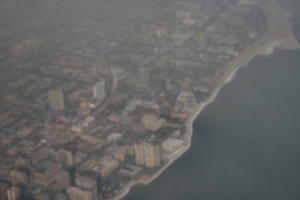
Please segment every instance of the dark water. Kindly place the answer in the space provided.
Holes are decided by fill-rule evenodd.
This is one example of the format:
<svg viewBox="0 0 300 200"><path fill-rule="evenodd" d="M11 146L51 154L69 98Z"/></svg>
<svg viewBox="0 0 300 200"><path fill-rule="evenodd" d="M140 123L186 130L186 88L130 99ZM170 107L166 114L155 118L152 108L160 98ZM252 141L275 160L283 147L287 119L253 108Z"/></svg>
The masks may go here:
<svg viewBox="0 0 300 200"><path fill-rule="evenodd" d="M148 186L135 186L123 200L270 200L300 200L300 194L300 68L300 51L289 51L277 50L271 57L260 56L251 61L248 66L239 70L235 79L222 89L213 103L206 107L194 123L194 133L192 143L192 147L157 179ZM300 14L296 14L300 8L300 1L278 1L294 13L293 30L299 41L300 38L300 30L297 26L300 21Z"/></svg>

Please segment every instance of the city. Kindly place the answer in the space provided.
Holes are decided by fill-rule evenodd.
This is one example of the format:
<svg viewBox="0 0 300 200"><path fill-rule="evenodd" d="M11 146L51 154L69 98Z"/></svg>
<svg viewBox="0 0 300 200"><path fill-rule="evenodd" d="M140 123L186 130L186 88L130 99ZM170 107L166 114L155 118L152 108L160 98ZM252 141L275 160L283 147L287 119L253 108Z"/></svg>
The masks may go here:
<svg viewBox="0 0 300 200"><path fill-rule="evenodd" d="M187 122L201 102L205 102L215 88L220 85L219 81L229 67L228 63L250 46L263 41L267 31L266 24L268 13L263 4L258 2L230 0L193 0L165 1L161 0L144 2L139 0L117 1L103 0L92 4L76 2L71 3L78 8L62 14L59 7L67 6L69 2L41 4L38 12L45 12L44 16L37 18L24 10L6 11L11 12L20 12L25 18L14 21L13 25L1 19L0 39L2 44L0 50L0 147L1 151L0 168L0 199L26 199L49 200L84 199L89 200L112 199L123 191L128 183L151 177L182 151L187 144ZM101 6L100 2L105 4L105 8Z"/></svg>

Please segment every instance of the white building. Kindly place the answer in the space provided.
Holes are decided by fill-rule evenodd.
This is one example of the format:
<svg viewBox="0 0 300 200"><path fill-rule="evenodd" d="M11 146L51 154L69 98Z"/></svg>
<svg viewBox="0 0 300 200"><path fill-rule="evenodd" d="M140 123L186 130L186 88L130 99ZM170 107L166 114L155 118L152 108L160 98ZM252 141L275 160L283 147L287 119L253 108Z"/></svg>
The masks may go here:
<svg viewBox="0 0 300 200"><path fill-rule="evenodd" d="M119 167L119 165L120 165L118 160L112 159L114 158L109 156L105 156L101 158L99 163L97 164L98 165L91 170L98 173L102 176L100 177L108 177L112 172L113 171Z"/></svg>
<svg viewBox="0 0 300 200"><path fill-rule="evenodd" d="M93 88L93 94L94 98L98 99L102 99L101 100L105 98L106 96L105 82L103 81L97 83L93 86L92 90Z"/></svg>
<svg viewBox="0 0 300 200"><path fill-rule="evenodd" d="M60 91L55 90L52 90L48 91L48 99L50 106L53 111L60 111L64 109L65 108L64 97L63 93Z"/></svg>
<svg viewBox="0 0 300 200"><path fill-rule="evenodd" d="M181 102L187 104L194 104L196 102L196 98L194 93L192 92L181 92L177 98L177 102Z"/></svg>
<svg viewBox="0 0 300 200"><path fill-rule="evenodd" d="M172 138L168 138L167 140L162 143L162 148L164 153L169 155L172 154L182 147L184 146L184 141L182 140Z"/></svg>
<svg viewBox="0 0 300 200"><path fill-rule="evenodd" d="M166 120L162 118L160 118L153 114L147 113L147 115L146 113L142 119L142 122L145 126L147 130L157 131L159 129L165 124Z"/></svg>

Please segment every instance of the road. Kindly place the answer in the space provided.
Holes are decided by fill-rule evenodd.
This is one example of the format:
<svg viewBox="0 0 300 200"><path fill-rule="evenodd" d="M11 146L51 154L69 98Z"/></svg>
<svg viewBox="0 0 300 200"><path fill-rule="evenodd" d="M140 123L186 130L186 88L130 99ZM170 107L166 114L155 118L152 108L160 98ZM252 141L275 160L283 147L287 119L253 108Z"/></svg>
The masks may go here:
<svg viewBox="0 0 300 200"><path fill-rule="evenodd" d="M110 104L113 98L117 92L118 88L118 81L116 76L115 73L112 68L109 68L113 82L111 89L108 96L107 96L103 102L97 110L95 110L92 114L93 117L102 111L106 106Z"/></svg>

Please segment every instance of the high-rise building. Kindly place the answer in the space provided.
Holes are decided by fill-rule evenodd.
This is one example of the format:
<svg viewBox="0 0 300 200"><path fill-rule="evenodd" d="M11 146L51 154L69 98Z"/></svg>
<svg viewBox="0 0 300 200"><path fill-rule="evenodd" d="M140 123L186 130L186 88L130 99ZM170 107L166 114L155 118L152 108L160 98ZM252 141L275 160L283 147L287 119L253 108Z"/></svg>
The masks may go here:
<svg viewBox="0 0 300 200"><path fill-rule="evenodd" d="M102 81L97 83L93 86L92 90L93 88L93 94L94 98L99 99L104 99L106 95L105 83L106 82Z"/></svg>
<svg viewBox="0 0 300 200"><path fill-rule="evenodd" d="M7 200L8 196L7 191L9 188L9 184L5 182L0 182L0 200Z"/></svg>
<svg viewBox="0 0 300 200"><path fill-rule="evenodd" d="M161 38L163 36L167 35L168 31L166 26L162 26L164 27L159 27L157 30L156 35L157 33L157 37Z"/></svg>
<svg viewBox="0 0 300 200"><path fill-rule="evenodd" d="M136 164L142 166L146 166L147 168L151 168L156 167L160 165L161 157L161 145L159 142L155 141L147 142L149 141L143 141L139 143L136 143L134 147L135 153Z"/></svg>
<svg viewBox="0 0 300 200"><path fill-rule="evenodd" d="M54 152L53 157L55 161L62 163L65 168L73 165L74 164L73 160L73 156L72 152L64 149L59 149L58 151Z"/></svg>
<svg viewBox="0 0 300 200"><path fill-rule="evenodd" d="M68 189L66 188L70 187L70 176L68 172L66 171L62 171L58 173L57 172L56 177L57 189L59 190L64 189Z"/></svg>
<svg viewBox="0 0 300 200"><path fill-rule="evenodd" d="M8 200L14 200L18 199L21 195L20 188L18 187L11 187L11 188L7 190L7 192Z"/></svg>
<svg viewBox="0 0 300 200"><path fill-rule="evenodd" d="M159 143L155 143L151 144L146 144L144 148L145 158L145 166L149 168L151 168L156 167L160 165L161 155L161 147Z"/></svg>
<svg viewBox="0 0 300 200"><path fill-rule="evenodd" d="M145 160L144 151L143 144L135 144L134 147L135 156L136 164L142 166L145 164Z"/></svg>
<svg viewBox="0 0 300 200"><path fill-rule="evenodd" d="M63 93L61 91L55 90L52 90L48 91L48 99L50 106L53 111L60 111L64 109L65 108L64 97Z"/></svg>
<svg viewBox="0 0 300 200"><path fill-rule="evenodd" d="M96 200L93 197L93 195L92 191L83 189L78 187L69 187L67 190L68 196L69 194L69 199L72 200Z"/></svg>
<svg viewBox="0 0 300 200"><path fill-rule="evenodd" d="M100 182L99 174L95 172L91 171L86 171L84 170L76 173L76 178L75 180L76 186L84 189L87 191L93 192L92 193L93 200L98 200L98 190Z"/></svg>

